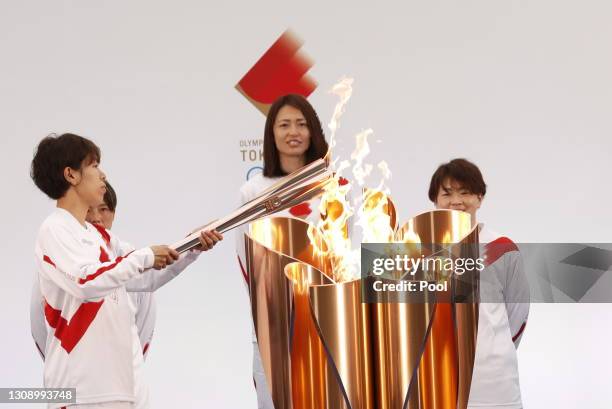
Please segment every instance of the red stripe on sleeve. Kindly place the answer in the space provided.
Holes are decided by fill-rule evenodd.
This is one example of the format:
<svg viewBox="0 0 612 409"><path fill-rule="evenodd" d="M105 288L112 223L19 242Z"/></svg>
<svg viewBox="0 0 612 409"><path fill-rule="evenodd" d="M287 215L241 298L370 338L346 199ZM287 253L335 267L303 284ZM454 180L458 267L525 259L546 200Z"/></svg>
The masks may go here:
<svg viewBox="0 0 612 409"><path fill-rule="evenodd" d="M56 268L56 266L54 262L46 255L43 256L43 261L44 261Z"/></svg>
<svg viewBox="0 0 612 409"><path fill-rule="evenodd" d="M509 252L515 251L519 250L515 243L507 237L501 237L485 245L484 256L485 265L487 266L492 264L505 254Z"/></svg>
<svg viewBox="0 0 612 409"><path fill-rule="evenodd" d="M69 353L73 350L85 333L95 318L105 299L98 302L90 302L82 303L72 317L69 323L65 318L61 316L61 310L57 310L50 306L45 299L45 317L49 325L55 329L55 337L61 341L61 346Z"/></svg>
<svg viewBox="0 0 612 409"><path fill-rule="evenodd" d="M109 265L100 268L94 273L89 275L84 278L80 278L79 280L79 284L83 284L96 278L105 272L111 270L117 266L124 258L125 257L118 257L115 261L115 262Z"/></svg>
<svg viewBox="0 0 612 409"><path fill-rule="evenodd" d="M146 343L143 349L143 355L145 355L149 347L149 343Z"/></svg>

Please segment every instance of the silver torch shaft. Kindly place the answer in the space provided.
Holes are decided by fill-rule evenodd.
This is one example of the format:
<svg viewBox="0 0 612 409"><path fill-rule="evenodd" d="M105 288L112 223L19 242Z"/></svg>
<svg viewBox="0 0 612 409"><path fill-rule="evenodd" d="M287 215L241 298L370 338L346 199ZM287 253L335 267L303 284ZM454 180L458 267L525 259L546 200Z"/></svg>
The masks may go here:
<svg viewBox="0 0 612 409"><path fill-rule="evenodd" d="M274 214L317 196L321 194L333 175L329 169L326 159L319 159L307 165L284 177L267 189L254 199L246 203L227 216L216 220L203 226L183 239L171 245L179 254L199 246L199 237L202 231L211 230L216 230L221 233L226 232L246 223Z"/></svg>

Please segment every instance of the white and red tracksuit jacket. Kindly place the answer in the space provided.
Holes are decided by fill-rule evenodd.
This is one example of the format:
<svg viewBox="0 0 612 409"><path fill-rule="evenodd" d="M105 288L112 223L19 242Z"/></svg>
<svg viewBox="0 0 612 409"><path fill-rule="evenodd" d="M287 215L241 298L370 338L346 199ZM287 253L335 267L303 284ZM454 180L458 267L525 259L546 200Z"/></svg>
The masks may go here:
<svg viewBox="0 0 612 409"><path fill-rule="evenodd" d="M529 287L525 272L522 258L517 246L510 239L489 230L480 224L479 240L481 245L481 257L484 256L485 268L481 273L479 316L475 363L469 399L468 408L489 409L518 409L522 408L516 351L527 322L529 311Z"/></svg>
<svg viewBox="0 0 612 409"><path fill-rule="evenodd" d="M135 322L140 342L143 357L145 360L150 349L155 327L157 307L153 292L134 292L128 291L128 295L136 309ZM38 274L35 274L32 289L30 314L31 332L37 349L44 361L44 349L46 345L47 331L43 298L40 289L39 278ZM169 269L176 271L176 267L170 266Z"/></svg>
<svg viewBox="0 0 612 409"><path fill-rule="evenodd" d="M36 242L35 257L48 335L43 351L45 356L44 385L49 388L76 388L77 403L82 404L115 401L135 401L135 376L136 358L142 360L142 355L135 356L133 347L137 333L134 324L134 312L129 305L127 291L153 291L173 278L197 257L197 253L191 253L182 257L169 268L162 270L151 270L155 256L150 248L135 250L104 229L87 223L83 226L66 210L57 208L41 225ZM49 404L49 408L60 408L63 404Z"/></svg>

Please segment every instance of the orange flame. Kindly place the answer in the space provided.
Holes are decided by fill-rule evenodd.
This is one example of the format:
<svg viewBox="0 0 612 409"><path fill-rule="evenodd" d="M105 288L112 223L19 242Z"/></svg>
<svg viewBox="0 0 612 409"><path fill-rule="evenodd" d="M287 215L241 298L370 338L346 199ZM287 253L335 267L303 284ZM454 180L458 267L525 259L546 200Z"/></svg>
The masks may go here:
<svg viewBox="0 0 612 409"><path fill-rule="evenodd" d="M314 245L315 228L319 230L327 246L327 250L325 251L315 245L316 250L328 255L331 259L333 267L333 279L338 282L346 281L357 274L357 263L359 254L351 248L351 243L348 232L348 221L353 213L349 200L347 200L348 191L350 190L350 184L341 184L338 172L333 180L326 186L325 191L321 199L319 210L321 215L321 219L317 226L310 225L308 232L308 236Z"/></svg>
<svg viewBox="0 0 612 409"><path fill-rule="evenodd" d="M365 189L362 205L359 210L357 225L361 227L362 231L362 242L366 243L387 242L392 242L395 234L391 217L390 206L388 198L384 193L376 190Z"/></svg>
<svg viewBox="0 0 612 409"><path fill-rule="evenodd" d="M359 204L352 205L349 199L350 183L340 183L340 174L345 169L350 169L354 179L359 186L364 185L366 178L371 174L374 167L364 161L371 151L367 138L373 134L373 129L366 129L356 135L356 146L350 157L350 161L344 160L339 163L334 180L326 186L319 208L321 219L317 225L309 228L308 235L315 248L331 258L333 266L333 279L337 282L349 281L359 277L360 247L353 248L350 235L350 223L354 212L354 208L358 208L356 225L361 228L362 242L392 242L395 234L394 229L395 220L391 216L391 210L387 195L388 192L384 189L385 181L392 177L387 162L382 161L377 166L383 177L378 187L372 190L366 188ZM339 126L339 121L352 94L352 79L344 78L332 88L331 92L340 98L328 127L331 131L329 156L331 157L332 149L336 144L336 133ZM323 250L314 243L315 229L320 231L327 245L327 250ZM331 166L339 162L339 158L335 158Z"/></svg>

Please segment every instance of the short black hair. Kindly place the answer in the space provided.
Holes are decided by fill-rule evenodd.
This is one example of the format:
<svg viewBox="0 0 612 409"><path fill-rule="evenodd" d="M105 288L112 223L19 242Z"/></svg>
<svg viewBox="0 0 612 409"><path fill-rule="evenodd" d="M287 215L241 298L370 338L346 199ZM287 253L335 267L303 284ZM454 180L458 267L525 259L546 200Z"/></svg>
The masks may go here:
<svg viewBox="0 0 612 409"><path fill-rule="evenodd" d="M473 194L485 196L487 186L480 170L475 164L463 158L456 158L447 163L444 163L439 166L432 176L428 194L430 200L435 203L440 189L443 185L444 181L448 179L456 181L460 183Z"/></svg>
<svg viewBox="0 0 612 409"><path fill-rule="evenodd" d="M64 176L64 170L67 166L78 171L82 165L100 161L101 157L101 153L99 148L95 143L88 139L72 133L65 133L61 135L52 134L47 136L41 140L36 149L31 165L30 175L37 187L52 199L57 200L64 196L69 187L69 183Z"/></svg>
<svg viewBox="0 0 612 409"><path fill-rule="evenodd" d="M117 198L116 193L114 189L108 181L105 181L106 187L106 191L103 198L104 203L106 204L110 211L115 212L115 211L117 204Z"/></svg>
<svg viewBox="0 0 612 409"><path fill-rule="evenodd" d="M280 109L287 105L297 109L301 112L305 119L310 135L310 143L309 147L305 153L306 157L305 165L325 157L328 151L328 144L326 141L321 122L315 110L305 97L297 94L288 94L277 98L270 108L266 120L264 131L264 144L263 149L264 163L263 176L270 177L284 176L287 174L281 169L280 159L274 136L274 125L277 116Z"/></svg>

